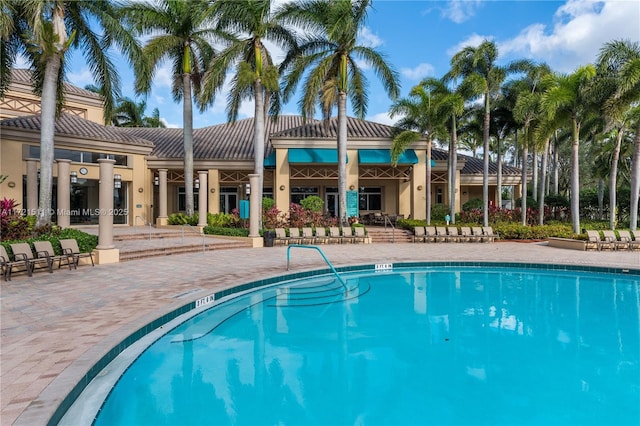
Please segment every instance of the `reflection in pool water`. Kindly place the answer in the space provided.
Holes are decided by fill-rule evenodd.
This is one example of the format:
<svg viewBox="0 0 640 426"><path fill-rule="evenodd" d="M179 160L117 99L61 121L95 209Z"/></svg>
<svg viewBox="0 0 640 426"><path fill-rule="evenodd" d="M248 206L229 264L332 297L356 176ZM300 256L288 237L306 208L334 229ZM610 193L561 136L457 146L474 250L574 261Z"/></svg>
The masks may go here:
<svg viewBox="0 0 640 426"><path fill-rule="evenodd" d="M350 291L346 296L335 278L322 276L284 284L245 295L191 318L149 347L123 375L104 404L96 420L97 425L142 424L494 424L638 424L640 420L640 276L505 268L440 267L377 273L372 272L345 274Z"/></svg>

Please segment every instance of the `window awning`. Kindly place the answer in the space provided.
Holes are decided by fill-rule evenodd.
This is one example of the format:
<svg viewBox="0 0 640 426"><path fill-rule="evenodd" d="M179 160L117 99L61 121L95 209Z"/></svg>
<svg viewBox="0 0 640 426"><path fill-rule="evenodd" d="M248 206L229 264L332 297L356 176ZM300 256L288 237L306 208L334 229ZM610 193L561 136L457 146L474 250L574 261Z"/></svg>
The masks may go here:
<svg viewBox="0 0 640 426"><path fill-rule="evenodd" d="M266 168L275 168L276 160L276 153L274 149L264 160L263 166Z"/></svg>
<svg viewBox="0 0 640 426"><path fill-rule="evenodd" d="M391 157L389 149L360 149L358 153L359 164L391 164ZM406 149L400 156L397 163L401 165L414 164L418 164L418 158L413 149Z"/></svg>
<svg viewBox="0 0 640 426"><path fill-rule="evenodd" d="M290 148L288 151L288 161L290 164L295 163L328 163L337 164L338 158L337 149L315 148Z"/></svg>

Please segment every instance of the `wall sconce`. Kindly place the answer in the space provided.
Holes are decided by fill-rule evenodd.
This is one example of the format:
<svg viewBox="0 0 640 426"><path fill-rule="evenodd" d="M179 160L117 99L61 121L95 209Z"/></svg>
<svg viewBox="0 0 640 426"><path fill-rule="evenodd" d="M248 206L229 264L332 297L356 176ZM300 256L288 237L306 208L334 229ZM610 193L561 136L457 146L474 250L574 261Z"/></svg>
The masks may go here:
<svg viewBox="0 0 640 426"><path fill-rule="evenodd" d="M250 195L251 190L250 186L251 185L247 183L246 185L245 183L245 191L246 195Z"/></svg>
<svg viewBox="0 0 640 426"><path fill-rule="evenodd" d="M8 182L8 187L10 188L14 188L16 185L16 183L12 181Z"/></svg>
<svg viewBox="0 0 640 426"><path fill-rule="evenodd" d="M159 185L159 178L160 177L156 176L154 178L154 185L157 186Z"/></svg>
<svg viewBox="0 0 640 426"><path fill-rule="evenodd" d="M38 181L40 180L41 176L41 171L39 168L37 171L37 177Z"/></svg>
<svg viewBox="0 0 640 426"><path fill-rule="evenodd" d="M144 189L141 187L139 187L138 190L139 193L143 193Z"/></svg>
<svg viewBox="0 0 640 426"><path fill-rule="evenodd" d="M212 194L215 193L216 189L215 191L215 188L211 188L210 191Z"/></svg>
<svg viewBox="0 0 640 426"><path fill-rule="evenodd" d="M114 188L116 189L120 189L122 186L122 179L120 174L115 174L114 177Z"/></svg>
<svg viewBox="0 0 640 426"><path fill-rule="evenodd" d="M71 171L70 174L70 183L74 184L77 183L78 180L77 173L76 171Z"/></svg>
<svg viewBox="0 0 640 426"><path fill-rule="evenodd" d="M349 189L352 190L356 189L355 188L355 186L354 185L350 185Z"/></svg>
<svg viewBox="0 0 640 426"><path fill-rule="evenodd" d="M286 190L285 189L285 185L282 185L278 188L282 191Z"/></svg>
<svg viewBox="0 0 640 426"><path fill-rule="evenodd" d="M421 191L423 188L422 184L421 186L420 184L417 188L418 191Z"/></svg>
<svg viewBox="0 0 640 426"><path fill-rule="evenodd" d="M195 189L199 189L200 185L200 182L198 178L196 178L194 183L194 187Z"/></svg>

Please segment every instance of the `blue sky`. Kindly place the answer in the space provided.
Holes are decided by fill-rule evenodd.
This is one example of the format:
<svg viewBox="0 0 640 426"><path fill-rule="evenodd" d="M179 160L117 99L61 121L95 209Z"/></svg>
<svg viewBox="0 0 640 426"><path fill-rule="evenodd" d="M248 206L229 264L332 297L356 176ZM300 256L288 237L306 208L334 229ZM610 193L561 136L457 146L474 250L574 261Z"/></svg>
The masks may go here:
<svg viewBox="0 0 640 426"><path fill-rule="evenodd" d="M524 58L547 63L558 72L571 72L580 66L594 61L604 42L616 39L640 40L640 2L633 0L616 0L596 1L580 0L558 1L549 0L529 1L435 0L374 0L366 26L360 35L360 43L376 47L401 76L401 96L406 96L412 87L425 77L440 77L448 71L451 57L465 46L477 45L485 39L493 40L499 48L499 64ZM165 65L157 71L151 93L147 96L147 115L157 106L162 118L169 127L182 127L182 105L173 102L170 91L169 67ZM369 74L369 104L366 119L388 124L394 123L387 115L391 103L375 76ZM215 104L204 113L194 112L194 127L199 128L226 122L226 93L217 96ZM76 53L71 58L68 76L70 82L81 87L93 82L85 61ZM133 74L127 62L115 55L122 81L122 94L133 97ZM253 116L252 102L241 106L239 119ZM285 114L298 114L296 98L283 109Z"/></svg>

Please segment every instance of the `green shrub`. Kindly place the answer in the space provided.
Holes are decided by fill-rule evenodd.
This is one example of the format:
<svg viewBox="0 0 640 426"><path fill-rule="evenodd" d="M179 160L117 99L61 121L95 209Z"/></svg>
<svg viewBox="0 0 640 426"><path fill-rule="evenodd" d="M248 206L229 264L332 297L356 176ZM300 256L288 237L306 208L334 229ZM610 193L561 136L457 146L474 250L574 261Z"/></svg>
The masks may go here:
<svg viewBox="0 0 640 426"><path fill-rule="evenodd" d="M300 201L300 205L305 209L314 212L322 212L323 210L324 202L319 196L313 195L307 197Z"/></svg>
<svg viewBox="0 0 640 426"><path fill-rule="evenodd" d="M33 251L33 241L50 241L54 251L58 255L62 254L62 252L59 241L61 239L77 239L79 250L82 252L90 252L95 249L98 243L98 236L87 233L77 229L69 228L62 229L55 227L50 233L39 235L38 237L19 240L3 241L2 243L10 256L12 253L10 246L11 243L25 242L29 243Z"/></svg>
<svg viewBox="0 0 640 426"><path fill-rule="evenodd" d="M239 222L239 218L233 214L227 213L215 213L217 214L207 213L207 222L208 226L215 227L227 227L225 228L237 227Z"/></svg>
<svg viewBox="0 0 640 426"><path fill-rule="evenodd" d="M513 239L517 240L536 239L545 239L550 237L569 238L576 238L576 235L572 231L571 225L565 224L543 225L524 226L520 224L512 222L495 223L493 227L494 232L498 233L501 239Z"/></svg>
<svg viewBox="0 0 640 426"><path fill-rule="evenodd" d="M193 215L189 216L184 213L174 213L169 215L167 223L170 225L184 225L186 224L194 226L198 224L198 217L197 213Z"/></svg>
<svg viewBox="0 0 640 426"><path fill-rule="evenodd" d="M413 231L414 227L419 226L426 226L426 222L425 220L413 219L399 219L397 223L398 228L400 228L408 230Z"/></svg>
<svg viewBox="0 0 640 426"><path fill-rule="evenodd" d="M267 197L263 197L262 204L263 213L268 211L275 206L275 200L271 198Z"/></svg>
<svg viewBox="0 0 640 426"><path fill-rule="evenodd" d="M232 228L222 227L206 226L203 230L204 233L210 235L234 236L235 237L248 237L249 233L249 230L245 228Z"/></svg>
<svg viewBox="0 0 640 426"><path fill-rule="evenodd" d="M465 211L469 211L483 208L483 204L482 199L476 198L468 200L466 203L465 202L462 206L462 210Z"/></svg>
<svg viewBox="0 0 640 426"><path fill-rule="evenodd" d="M445 216L450 213L449 207L443 204L437 204L431 207L431 219L437 221L443 221L445 220Z"/></svg>

